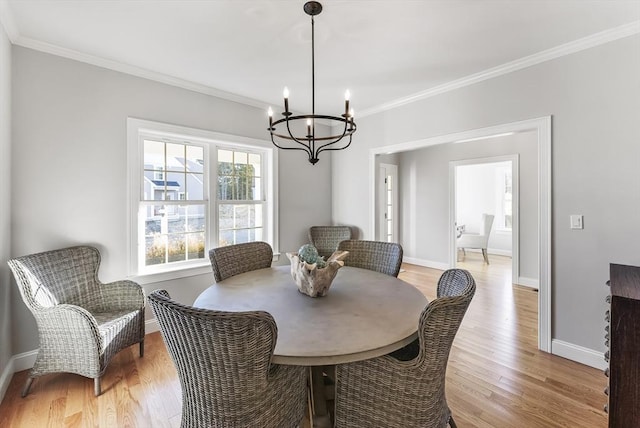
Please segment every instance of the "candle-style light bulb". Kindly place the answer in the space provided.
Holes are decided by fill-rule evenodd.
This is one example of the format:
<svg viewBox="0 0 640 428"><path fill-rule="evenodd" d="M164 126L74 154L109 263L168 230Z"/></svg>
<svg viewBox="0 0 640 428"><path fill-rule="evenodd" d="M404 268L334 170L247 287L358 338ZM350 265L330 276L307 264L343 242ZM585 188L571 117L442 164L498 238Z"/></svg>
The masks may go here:
<svg viewBox="0 0 640 428"><path fill-rule="evenodd" d="M312 136L311 131L311 127L312 123L311 119L307 119L307 134L310 138Z"/></svg>
<svg viewBox="0 0 640 428"><path fill-rule="evenodd" d="M350 108L348 120L350 121L350 128L353 129L354 116L355 114L353 107L351 110Z"/></svg>
<svg viewBox="0 0 640 428"><path fill-rule="evenodd" d="M289 95L289 91L287 87L285 87L283 91L285 113L288 113L289 111L288 101Z"/></svg>
<svg viewBox="0 0 640 428"><path fill-rule="evenodd" d="M273 115L273 111L270 105L268 109L269 124L269 128L272 128Z"/></svg>
<svg viewBox="0 0 640 428"><path fill-rule="evenodd" d="M350 92L349 90L348 90L346 90L345 95L345 115L346 117L349 113Z"/></svg>

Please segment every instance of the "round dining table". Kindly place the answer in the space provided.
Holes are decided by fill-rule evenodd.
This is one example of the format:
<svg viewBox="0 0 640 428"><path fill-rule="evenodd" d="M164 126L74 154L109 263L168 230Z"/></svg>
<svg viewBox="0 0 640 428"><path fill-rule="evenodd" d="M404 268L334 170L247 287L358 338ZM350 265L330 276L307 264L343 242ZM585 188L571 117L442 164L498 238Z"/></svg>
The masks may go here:
<svg viewBox="0 0 640 428"><path fill-rule="evenodd" d="M216 283L204 290L194 302L194 307L225 311L267 311L274 317L277 325L277 339L272 362L278 364L313 366L333 365L368 359L387 354L404 346L416 339L419 317L428 302L424 295L413 286L397 278L373 271L345 266L339 270L326 296L313 298L298 291L290 271L290 266L276 266L269 268L256 270L237 275Z"/></svg>

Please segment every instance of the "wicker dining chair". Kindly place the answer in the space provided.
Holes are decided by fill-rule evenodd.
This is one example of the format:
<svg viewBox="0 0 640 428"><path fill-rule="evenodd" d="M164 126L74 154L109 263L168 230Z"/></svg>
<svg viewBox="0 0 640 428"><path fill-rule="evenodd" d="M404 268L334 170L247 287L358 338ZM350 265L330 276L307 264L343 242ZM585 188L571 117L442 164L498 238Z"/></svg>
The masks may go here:
<svg viewBox="0 0 640 428"><path fill-rule="evenodd" d="M172 301L166 290L155 290L148 298L159 325L162 336L177 370L182 390L182 412L181 427L230 427L249 427L284 428L297 426L304 417L307 400L308 367L275 365L271 362L277 338L277 327L272 315L263 311L241 312L226 312L195 308Z"/></svg>
<svg viewBox="0 0 640 428"><path fill-rule="evenodd" d="M356 240L346 240L339 243L338 250L346 251L350 252L344 261L346 266L362 268L375 271L396 277L398 276L402 262L403 256L403 250L400 244L394 243L378 241Z"/></svg>
<svg viewBox="0 0 640 428"><path fill-rule="evenodd" d="M273 259L273 251L271 247L268 243L259 241L232 245L214 248L209 251L209 256L211 263L215 280L217 282L239 274L255 270L270 267Z"/></svg>
<svg viewBox="0 0 640 428"><path fill-rule="evenodd" d="M475 280L466 270L452 269L443 273L438 284L438 297L427 305L419 318L417 346L387 356L336 366L335 428L366 428L374 426L380 428L412 428L456 426L447 403L445 393L445 377L450 348L475 291Z"/></svg>
<svg viewBox="0 0 640 428"><path fill-rule="evenodd" d="M308 231L308 237L309 241L318 251L319 255L323 257L327 260L338 248L338 244L342 241L352 239L352 229L348 226L311 226Z"/></svg>
<svg viewBox="0 0 640 428"><path fill-rule="evenodd" d="M139 342L140 358L144 353L145 326L144 321L144 294L140 285L132 281L122 280L109 283L101 283L97 275L101 258L98 250L90 246L76 246L19 257L8 261L15 278L24 302L34 316L38 327L40 344L36 360L22 392L23 397L27 396L34 378L50 373L65 372L74 373L94 379L94 391L97 397L101 392L100 379L113 356L126 347Z"/></svg>

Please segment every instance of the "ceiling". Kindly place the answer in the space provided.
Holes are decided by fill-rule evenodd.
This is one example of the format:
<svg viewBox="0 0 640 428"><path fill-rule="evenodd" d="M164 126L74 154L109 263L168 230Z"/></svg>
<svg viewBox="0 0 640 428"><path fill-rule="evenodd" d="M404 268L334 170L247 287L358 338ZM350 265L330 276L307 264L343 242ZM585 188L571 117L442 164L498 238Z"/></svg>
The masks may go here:
<svg viewBox="0 0 640 428"><path fill-rule="evenodd" d="M311 19L303 11L303 0L179 0L0 0L0 17L12 43L148 77L262 107L272 104L277 112L281 109L283 86L290 88L290 109L307 112L311 105ZM322 13L315 18L316 62L316 114L339 114L344 107L344 91L349 88L356 115L368 113L469 78L514 62L526 65L524 59L569 44L605 31L632 34L640 32L640 0L428 0L424 1L380 0L324 0Z"/></svg>

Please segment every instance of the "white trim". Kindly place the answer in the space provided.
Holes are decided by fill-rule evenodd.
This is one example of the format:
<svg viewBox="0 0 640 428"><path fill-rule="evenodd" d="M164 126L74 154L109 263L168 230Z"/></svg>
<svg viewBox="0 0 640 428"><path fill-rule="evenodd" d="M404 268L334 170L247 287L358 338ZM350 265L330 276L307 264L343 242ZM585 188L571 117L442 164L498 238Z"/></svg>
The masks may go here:
<svg viewBox="0 0 640 428"><path fill-rule="evenodd" d="M527 56L465 77L386 103L379 106L359 111L358 116L363 117L400 107L418 101L497 77L561 57L575 53L613 41L640 33L640 20L610 29Z"/></svg>
<svg viewBox="0 0 640 428"><path fill-rule="evenodd" d="M521 276L516 279L515 283L519 285L531 288L538 290L539 288L539 282L537 279L533 278L523 277Z"/></svg>
<svg viewBox="0 0 640 428"><path fill-rule="evenodd" d="M552 340L552 353L561 357L584 364L591 367L603 370L609 365L605 362L603 353L577 345L556 339Z"/></svg>
<svg viewBox="0 0 640 428"><path fill-rule="evenodd" d="M442 270L446 270L450 267L447 263L443 263L434 261L415 258L409 257L403 257L403 262L406 263L425 267L435 269Z"/></svg>
<svg viewBox="0 0 640 428"><path fill-rule="evenodd" d="M211 173L216 170L217 160L217 148L229 148L259 152L263 159L263 179L265 203L261 202L264 207L265 222L263 240L270 243L275 253L279 254L278 223L278 160L274 147L269 141L170 124L128 117L127 122L127 246L128 276L137 282L144 284L210 273L211 269L207 258L182 262L176 266L160 265L139 269L138 260L143 256L137 252L143 250L138 243L141 238L134 239L133 234L142 233L138 228L138 207L140 203L141 175L141 160L143 156L142 138L157 137L163 140L168 139L187 142L203 147L204 155L209 167L204 170L205 192L202 202L194 201L206 205L207 214L206 223L207 238L205 251L217 245L217 205L216 188Z"/></svg>
<svg viewBox="0 0 640 428"><path fill-rule="evenodd" d="M152 333L160 331L159 325L157 321L157 319L153 318L154 319L149 319L145 321L145 336Z"/></svg>
<svg viewBox="0 0 640 428"><path fill-rule="evenodd" d="M371 236L375 236L375 156L383 154L414 150L436 145L484 135L493 135L506 132L513 132L537 130L538 158L538 181L539 219L538 229L539 237L539 258L538 329L538 346L540 350L551 353L551 297L552 293L551 268L551 116L543 117L440 136L432 137L420 140L385 146L369 149L369 225L368 230Z"/></svg>
<svg viewBox="0 0 640 428"><path fill-rule="evenodd" d="M84 53L26 37L19 36L12 42L16 45L74 60L104 68L154 81L223 99L259 108L266 111L268 103L251 98L224 91L210 86L179 78L166 74L108 59Z"/></svg>
<svg viewBox="0 0 640 428"><path fill-rule="evenodd" d="M359 118L402 106L408 104L516 71L535 65L640 33L640 21L634 21L627 24L590 35L540 52L488 69L393 101L358 112ZM67 58L173 86L244 104L266 110L270 103L235 94L208 86L124 63L99 57L30 38L21 36L10 7L7 1L3 0L0 3L0 22L4 27L11 42L16 45Z"/></svg>

